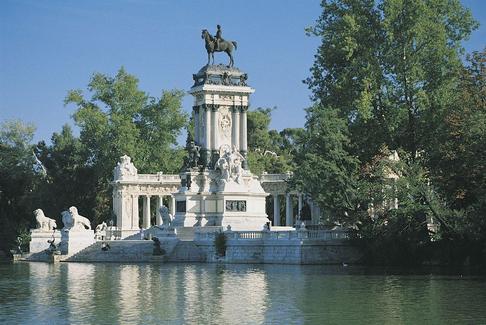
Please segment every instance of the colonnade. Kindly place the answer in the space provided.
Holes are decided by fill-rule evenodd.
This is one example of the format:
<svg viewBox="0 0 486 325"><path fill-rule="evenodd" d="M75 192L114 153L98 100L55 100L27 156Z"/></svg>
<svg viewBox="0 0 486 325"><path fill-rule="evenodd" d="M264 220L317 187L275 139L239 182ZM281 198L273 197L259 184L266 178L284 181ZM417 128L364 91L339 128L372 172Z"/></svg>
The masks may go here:
<svg viewBox="0 0 486 325"><path fill-rule="evenodd" d="M290 226L294 226L297 220L301 219L304 202L304 198L302 193L285 193L287 194L270 193L273 198L273 226ZM311 218L313 221L320 216L320 212L319 207L309 200L306 201L309 206L311 214ZM280 196L285 196L285 224L281 225L280 204ZM297 205L298 203L297 215L294 215L294 207L293 196L297 196Z"/></svg>
<svg viewBox="0 0 486 325"><path fill-rule="evenodd" d="M141 195L143 204L142 207L142 228L147 229L152 226L151 221L151 195ZM155 196L156 204L155 225L162 225L162 217L160 213L159 209L163 204L163 199L165 196L159 195ZM169 197L169 205L168 207L171 214L174 215L175 213L175 200L173 196L166 196Z"/></svg>
<svg viewBox="0 0 486 325"><path fill-rule="evenodd" d="M195 143L204 149L211 152L218 151L223 143L220 143L222 138L218 132L222 132L222 127L224 127L224 123L228 123L228 128L231 124L231 147L236 147L242 155L246 156L248 150L247 143L247 114L248 106L240 105L226 106L229 110L227 114L221 112L222 105L212 104L203 104L198 106L193 106L194 136ZM227 118L227 122L222 121L223 117ZM218 126L218 120L222 124Z"/></svg>

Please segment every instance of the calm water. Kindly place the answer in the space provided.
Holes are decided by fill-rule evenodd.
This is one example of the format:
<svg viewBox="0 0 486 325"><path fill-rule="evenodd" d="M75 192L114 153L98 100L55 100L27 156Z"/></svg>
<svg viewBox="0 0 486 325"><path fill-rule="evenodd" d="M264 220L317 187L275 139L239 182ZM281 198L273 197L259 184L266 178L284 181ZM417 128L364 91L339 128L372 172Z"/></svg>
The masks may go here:
<svg viewBox="0 0 486 325"><path fill-rule="evenodd" d="M14 264L0 264L0 324L338 324L442 324L447 323L486 324L486 278L478 276L440 275L393 275L350 267L261 265L167 264L163 265L107 264L86 264L64 263L56 265L40 263L18 263Z"/></svg>

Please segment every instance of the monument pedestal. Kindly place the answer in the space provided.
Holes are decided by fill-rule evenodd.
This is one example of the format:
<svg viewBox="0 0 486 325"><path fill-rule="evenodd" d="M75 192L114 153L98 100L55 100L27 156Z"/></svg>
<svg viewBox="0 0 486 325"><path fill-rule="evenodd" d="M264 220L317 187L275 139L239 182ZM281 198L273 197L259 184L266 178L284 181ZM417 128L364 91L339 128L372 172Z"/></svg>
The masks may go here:
<svg viewBox="0 0 486 325"><path fill-rule="evenodd" d="M226 229L228 225L234 230L262 230L268 219L265 210L265 199L267 195L256 177L248 171L244 172L239 182L232 180L223 182L218 171L208 171L198 173L188 172L180 177L187 177L185 182L190 188L184 187L179 192L174 194L176 202L176 211L173 224L176 227L222 227ZM187 181L190 177L191 181Z"/></svg>
<svg viewBox="0 0 486 325"><path fill-rule="evenodd" d="M50 244L48 241L54 240L54 244L57 245L61 242L61 235L60 231L56 230L50 230L32 229L30 235L31 233L31 239L30 243L29 248L30 253L38 253L49 249Z"/></svg>
<svg viewBox="0 0 486 325"><path fill-rule="evenodd" d="M80 251L95 243L94 234L94 230L61 230L61 241L60 250L63 255L71 255L75 254Z"/></svg>

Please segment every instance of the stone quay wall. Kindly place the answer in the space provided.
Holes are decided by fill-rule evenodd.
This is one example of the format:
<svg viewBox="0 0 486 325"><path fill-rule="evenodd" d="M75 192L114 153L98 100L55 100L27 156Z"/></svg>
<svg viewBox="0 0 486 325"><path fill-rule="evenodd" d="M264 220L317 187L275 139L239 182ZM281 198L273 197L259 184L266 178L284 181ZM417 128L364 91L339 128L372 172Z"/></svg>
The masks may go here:
<svg viewBox="0 0 486 325"><path fill-rule="evenodd" d="M220 226L212 231L195 231L193 240L182 240L176 237L160 238L161 247L166 253L162 256L154 256L154 244L152 240L109 240L99 241L70 256L59 255L57 260L67 262L112 262L145 263L186 262L229 263L251 263L298 264L328 264L357 263L361 257L358 249L350 244L347 238L347 232L336 230L332 231L314 230L254 231L224 231L226 238L226 256L216 256L215 238L221 231ZM23 259L25 260L45 260L49 257L39 253ZM110 249L105 249L107 244Z"/></svg>
<svg viewBox="0 0 486 325"><path fill-rule="evenodd" d="M226 253L224 257L217 257L214 243L215 233L196 233L195 240L196 245L206 253L206 261L211 262L240 263L264 263L287 264L330 264L357 263L361 257L359 250L348 242L348 234L344 231L323 231L293 230L291 231L225 231L226 240Z"/></svg>

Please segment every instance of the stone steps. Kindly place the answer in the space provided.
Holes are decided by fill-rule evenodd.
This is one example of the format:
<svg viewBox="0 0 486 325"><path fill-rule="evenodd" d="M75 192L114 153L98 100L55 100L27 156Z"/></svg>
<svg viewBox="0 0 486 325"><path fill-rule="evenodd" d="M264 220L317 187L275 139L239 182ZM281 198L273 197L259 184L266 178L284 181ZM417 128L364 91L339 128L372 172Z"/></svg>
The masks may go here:
<svg viewBox="0 0 486 325"><path fill-rule="evenodd" d="M178 241L177 245L173 251L168 256L168 261L179 262L202 262L206 261L206 255L204 251L200 248L192 241Z"/></svg>
<svg viewBox="0 0 486 325"><path fill-rule="evenodd" d="M153 260L153 251L154 245L152 241L146 240L116 240L112 241L104 241L110 246L110 250L102 251L102 242L98 242L88 247L67 259L67 261L74 262L149 262ZM176 246L178 241L175 239L170 239L168 240L161 240L161 246L166 252L166 256L169 256Z"/></svg>

